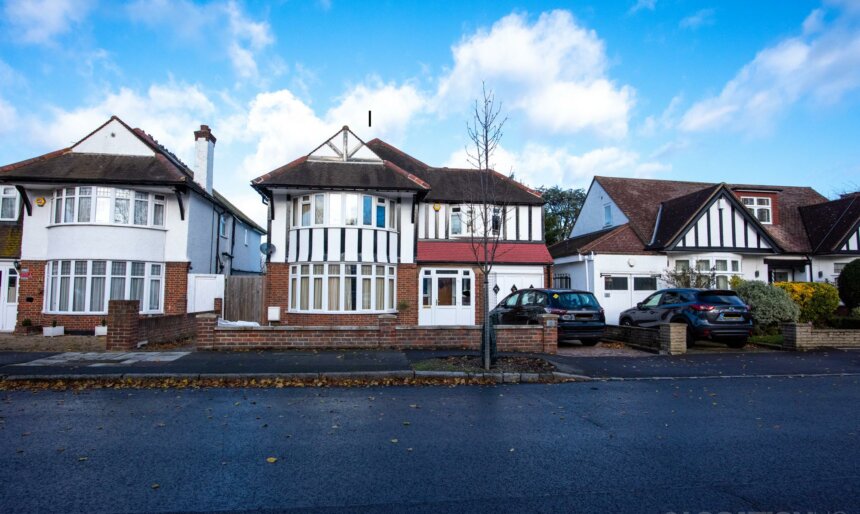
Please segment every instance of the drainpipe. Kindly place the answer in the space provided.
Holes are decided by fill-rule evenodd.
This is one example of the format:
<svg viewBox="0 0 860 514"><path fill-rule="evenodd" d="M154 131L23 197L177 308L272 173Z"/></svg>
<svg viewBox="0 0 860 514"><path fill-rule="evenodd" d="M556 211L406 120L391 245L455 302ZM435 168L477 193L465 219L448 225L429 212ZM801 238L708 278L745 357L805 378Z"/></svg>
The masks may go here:
<svg viewBox="0 0 860 514"><path fill-rule="evenodd" d="M230 215L233 220L232 224L231 237L230 256L231 254L230 261L230 269L231 275L234 268L234 258L235 252L236 230L237 217Z"/></svg>

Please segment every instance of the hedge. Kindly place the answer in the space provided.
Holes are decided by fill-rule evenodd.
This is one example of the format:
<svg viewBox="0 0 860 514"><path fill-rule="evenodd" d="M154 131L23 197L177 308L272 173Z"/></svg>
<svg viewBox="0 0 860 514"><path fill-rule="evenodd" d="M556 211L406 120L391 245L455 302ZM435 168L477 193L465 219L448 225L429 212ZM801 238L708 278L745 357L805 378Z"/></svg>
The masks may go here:
<svg viewBox="0 0 860 514"><path fill-rule="evenodd" d="M811 322L817 326L825 325L833 316L839 305L839 294L837 288L828 283L806 282L781 282L773 285L787 292L800 309L799 322Z"/></svg>
<svg viewBox="0 0 860 514"><path fill-rule="evenodd" d="M784 290L760 281L748 281L742 280L736 284L735 290L740 297L749 305L754 323L762 330L776 327L779 323L797 321L800 314L800 309L791 299L790 295Z"/></svg>
<svg viewBox="0 0 860 514"><path fill-rule="evenodd" d="M839 295L848 309L853 309L860 306L860 259L855 259L845 265L837 280Z"/></svg>

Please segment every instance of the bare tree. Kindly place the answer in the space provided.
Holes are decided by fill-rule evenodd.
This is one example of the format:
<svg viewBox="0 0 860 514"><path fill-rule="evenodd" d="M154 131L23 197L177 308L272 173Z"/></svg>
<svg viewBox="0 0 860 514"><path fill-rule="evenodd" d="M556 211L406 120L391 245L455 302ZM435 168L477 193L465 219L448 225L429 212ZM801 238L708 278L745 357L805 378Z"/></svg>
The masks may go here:
<svg viewBox="0 0 860 514"><path fill-rule="evenodd" d="M483 367L489 370L494 355L489 312L489 277L499 253L499 243L503 236L507 202L505 191L507 183L502 176L493 170L492 157L503 135L503 127L508 118L500 116L501 104L496 104L493 92L482 83L482 98L475 100L472 118L467 124L467 128L470 144L466 149L468 160L471 166L475 168L475 174L464 192L467 202L465 216L468 238L476 267L481 271L483 299L483 325L481 351Z"/></svg>

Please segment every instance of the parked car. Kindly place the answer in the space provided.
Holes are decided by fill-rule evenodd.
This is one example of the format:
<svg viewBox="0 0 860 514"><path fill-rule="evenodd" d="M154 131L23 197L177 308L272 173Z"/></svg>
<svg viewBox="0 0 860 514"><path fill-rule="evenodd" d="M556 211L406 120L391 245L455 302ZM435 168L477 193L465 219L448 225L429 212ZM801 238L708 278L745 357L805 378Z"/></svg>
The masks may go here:
<svg viewBox="0 0 860 514"><path fill-rule="evenodd" d="M676 289L666 289L657 291L633 308L623 311L619 317L621 325L645 327L654 327L666 323L683 323L687 325L687 343L690 347L696 339L708 339L726 342L730 347L740 348L745 345L753 327L752 318L749 308L735 292L730 290Z"/></svg>
<svg viewBox="0 0 860 514"><path fill-rule="evenodd" d="M497 323L509 325L536 324L540 323L539 316L546 313L558 315L558 341L579 340L583 345L592 346L598 343L605 330L605 312L591 292L563 289L536 289L532 288L517 291L506 297L490 314Z"/></svg>

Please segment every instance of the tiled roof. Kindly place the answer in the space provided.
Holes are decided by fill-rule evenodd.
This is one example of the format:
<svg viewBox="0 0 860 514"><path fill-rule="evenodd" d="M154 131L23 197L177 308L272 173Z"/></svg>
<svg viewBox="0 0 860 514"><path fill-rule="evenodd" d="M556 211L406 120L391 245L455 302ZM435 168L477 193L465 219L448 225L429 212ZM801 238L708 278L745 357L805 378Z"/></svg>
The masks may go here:
<svg viewBox="0 0 860 514"><path fill-rule="evenodd" d="M687 225L695 214L712 195L719 189L720 185L715 185L663 202L659 217L660 221L653 242L653 247L659 248L669 244L679 231Z"/></svg>
<svg viewBox="0 0 860 514"><path fill-rule="evenodd" d="M474 263L476 259L472 244L468 242L426 241L419 241L417 245L417 261L427 263L441 262L460 263ZM553 263L546 246L542 243L499 243L495 255L495 264L539 264L544 265Z"/></svg>
<svg viewBox="0 0 860 514"><path fill-rule="evenodd" d="M350 162L316 161L303 157L270 172L252 181L253 186L269 188L274 187L316 188L329 189L367 189L405 191L423 191L428 189L428 184L413 174L400 168L395 164L388 161L375 162Z"/></svg>
<svg viewBox="0 0 860 514"><path fill-rule="evenodd" d="M396 164L401 168L416 175L429 184L431 189L426 197L426 201L451 202L468 202L470 193L480 191L482 176L475 169L455 168L442 168L430 166L409 155L397 148L379 139L374 139L366 144L377 155ZM503 200L499 203L511 204L544 205L540 193L498 172L491 170L489 188L494 196Z"/></svg>
<svg viewBox="0 0 860 514"><path fill-rule="evenodd" d="M624 224L603 230L593 232L558 242L550 247L549 251L554 258L558 258L575 255L586 254L593 252L605 254L653 254L657 253L645 249L645 245L638 237L629 224Z"/></svg>
<svg viewBox="0 0 860 514"><path fill-rule="evenodd" d="M853 194L828 202L802 207L800 213L806 228L813 251L818 252L825 252L836 251L841 243L860 221L860 194Z"/></svg>
<svg viewBox="0 0 860 514"><path fill-rule="evenodd" d="M645 244L650 241L661 204L690 195L689 201L699 197L693 193L702 193L702 201L708 197L703 191L718 185L714 183L607 177L595 177L595 182L599 183L627 218L632 229ZM785 252L800 253L812 251L809 242L800 212L801 207L822 203L828 200L810 187L752 185L748 184L727 184L732 191L755 190L764 190L776 195L776 207L779 211L779 224L765 225L764 229ZM677 204L678 210L689 210L689 205Z"/></svg>

